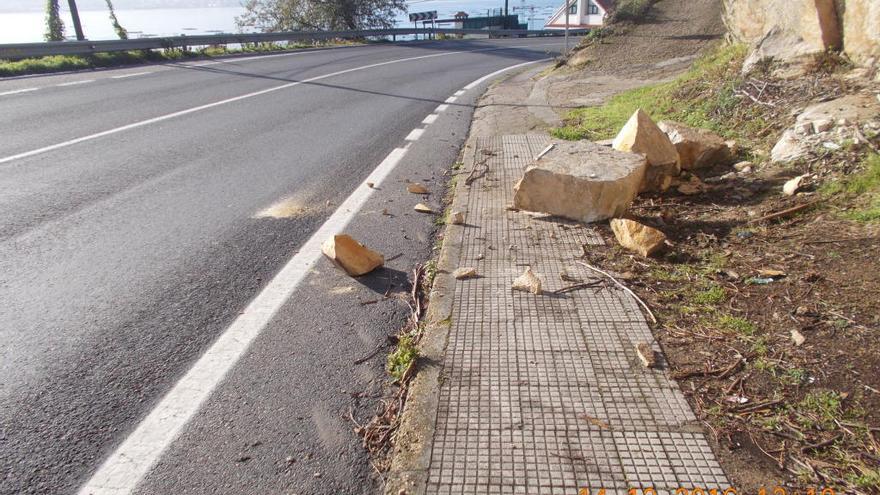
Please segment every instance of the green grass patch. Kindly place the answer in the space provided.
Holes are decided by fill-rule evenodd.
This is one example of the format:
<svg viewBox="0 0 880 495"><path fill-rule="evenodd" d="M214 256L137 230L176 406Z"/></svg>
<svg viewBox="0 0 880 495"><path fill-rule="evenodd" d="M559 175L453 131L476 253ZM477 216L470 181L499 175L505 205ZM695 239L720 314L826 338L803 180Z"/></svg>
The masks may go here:
<svg viewBox="0 0 880 495"><path fill-rule="evenodd" d="M836 392L825 390L815 390L807 394L797 405L797 410L808 415L807 417L801 416L801 423L808 427L820 426L827 429L831 429L835 427L834 420L842 417L841 400L840 395Z"/></svg>
<svg viewBox="0 0 880 495"><path fill-rule="evenodd" d="M726 137L737 138L754 134L765 126L766 122L758 113L743 115L741 100L736 98L735 91L744 79L739 70L748 51L746 45L732 44L719 47L696 61L687 73L672 81L626 91L613 97L605 105L575 109L568 114L565 126L552 129L551 133L557 138L571 140L582 139L599 140L613 138L634 112L640 108L649 113L654 120L675 120L691 126L710 129ZM737 129L733 129L732 121L736 114Z"/></svg>
<svg viewBox="0 0 880 495"><path fill-rule="evenodd" d="M296 50L315 47L310 44L291 44L283 45L272 43L246 44L239 49L229 49L224 46L211 46L193 50L172 49L156 50L143 50L101 53L89 55L62 55L14 60L0 60L0 77L7 77L31 74L48 73L77 70L135 65L153 62L165 62L191 58L214 57L224 55L252 53L261 53Z"/></svg>
<svg viewBox="0 0 880 495"><path fill-rule="evenodd" d="M414 340L411 336L407 335L400 338L396 350L388 356L387 365L387 369L389 373L395 380L400 381L406 372L418 357L418 352Z"/></svg>
<svg viewBox="0 0 880 495"><path fill-rule="evenodd" d="M743 318L729 315L723 315L718 318L717 323L720 328L727 331L733 332L742 336L749 337L755 335L757 328L755 324Z"/></svg>
<svg viewBox="0 0 880 495"><path fill-rule="evenodd" d="M627 21L634 22L638 22L644 19L653 4L657 0L621 0L617 3L611 19L615 22Z"/></svg>
<svg viewBox="0 0 880 495"><path fill-rule="evenodd" d="M830 196L838 195L846 199L855 200L860 204L855 209L845 212L841 215L851 220L862 222L873 222L880 221L880 154L873 153L864 158L862 171L838 181L827 184L822 188L822 192Z"/></svg>
<svg viewBox="0 0 880 495"><path fill-rule="evenodd" d="M707 289L697 292L694 296L694 301L699 304L710 305L716 305L722 302L726 299L726 291L720 286L714 284Z"/></svg>

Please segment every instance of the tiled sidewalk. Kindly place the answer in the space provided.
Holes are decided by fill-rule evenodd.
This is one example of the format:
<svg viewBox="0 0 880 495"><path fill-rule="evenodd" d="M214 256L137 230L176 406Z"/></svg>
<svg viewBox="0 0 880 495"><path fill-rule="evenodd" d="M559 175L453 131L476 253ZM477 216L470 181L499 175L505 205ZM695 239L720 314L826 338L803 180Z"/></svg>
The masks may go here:
<svg viewBox="0 0 880 495"><path fill-rule="evenodd" d="M524 168L549 143L545 136L508 136L473 140L464 170L484 161L488 171L469 187L459 187L456 205L467 210L467 225L448 229L446 239L460 246L457 266L477 266L480 278L454 282L447 349L441 363L433 433L423 453L426 472L408 493L476 494L481 493L576 494L585 487L593 494L603 487L608 495L635 487L653 487L663 494L680 487L727 488L729 484L681 392L665 371L644 369L635 352L636 343L647 342L660 351L635 301L614 286L582 289L558 295L552 291L571 285L560 278L562 272L587 282L597 280L595 274L575 262L584 250L604 242L590 227L505 210L512 200L513 186ZM511 291L511 282L530 265L543 281L545 295Z"/></svg>

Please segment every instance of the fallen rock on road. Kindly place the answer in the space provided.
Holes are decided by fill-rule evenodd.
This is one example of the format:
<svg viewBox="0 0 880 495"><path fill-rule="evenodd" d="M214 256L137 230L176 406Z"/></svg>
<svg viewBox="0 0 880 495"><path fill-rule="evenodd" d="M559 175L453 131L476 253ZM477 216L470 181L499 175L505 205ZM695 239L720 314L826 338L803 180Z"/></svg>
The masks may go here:
<svg viewBox="0 0 880 495"><path fill-rule="evenodd" d="M368 273L379 267L384 266L384 255L369 249L346 234L337 234L323 243L322 248L322 253L343 269L351 276L360 276Z"/></svg>

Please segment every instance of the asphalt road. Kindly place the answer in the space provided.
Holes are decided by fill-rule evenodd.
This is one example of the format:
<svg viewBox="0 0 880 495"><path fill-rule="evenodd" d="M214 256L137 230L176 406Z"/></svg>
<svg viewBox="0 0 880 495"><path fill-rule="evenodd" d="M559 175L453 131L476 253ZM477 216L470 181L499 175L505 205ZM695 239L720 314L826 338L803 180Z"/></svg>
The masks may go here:
<svg viewBox="0 0 880 495"><path fill-rule="evenodd" d="M476 79L509 66L547 58L562 47L560 39L492 40L369 46L141 67L0 81L0 349L0 493L76 493L150 415L211 346L266 288L328 218L352 217L345 230L393 259L385 268L360 279L350 279L323 259L318 261L238 357L217 370L216 383L166 444L141 477L129 476L128 485L94 493L375 493L380 486L349 418L365 422L382 398L387 337L400 327L409 311L403 299L412 267L430 256L435 218L411 210L418 200L437 205L468 129L473 105L487 81L466 91L438 112L438 105ZM402 147L406 154L354 211L336 211L386 157ZM424 181L433 195L421 199L405 192L406 180ZM354 363L380 346L383 350L362 364Z"/></svg>

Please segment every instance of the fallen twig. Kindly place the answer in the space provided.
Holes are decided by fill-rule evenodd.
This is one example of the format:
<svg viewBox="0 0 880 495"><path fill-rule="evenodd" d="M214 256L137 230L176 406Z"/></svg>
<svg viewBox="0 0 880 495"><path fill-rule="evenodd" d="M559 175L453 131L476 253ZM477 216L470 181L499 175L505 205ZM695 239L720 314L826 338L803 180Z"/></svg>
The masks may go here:
<svg viewBox="0 0 880 495"><path fill-rule="evenodd" d="M636 299L636 300L646 311L651 318L653 323L657 323L657 319L644 301L640 298L631 290L608 273L590 265L582 261L577 260L576 262L586 267L591 270L606 276L622 289Z"/></svg>
<svg viewBox="0 0 880 495"><path fill-rule="evenodd" d="M603 281L600 280L595 282L587 283L579 283L558 289L552 292L554 294L562 294L586 288L592 288L604 286Z"/></svg>
<svg viewBox="0 0 880 495"><path fill-rule="evenodd" d="M808 203L803 204L777 212L766 215L756 219L749 220L748 223L751 224L774 219L790 215L799 212L808 208L815 205L822 200L815 200Z"/></svg>

